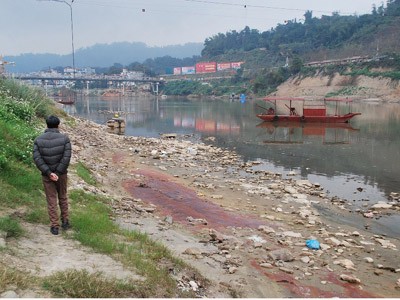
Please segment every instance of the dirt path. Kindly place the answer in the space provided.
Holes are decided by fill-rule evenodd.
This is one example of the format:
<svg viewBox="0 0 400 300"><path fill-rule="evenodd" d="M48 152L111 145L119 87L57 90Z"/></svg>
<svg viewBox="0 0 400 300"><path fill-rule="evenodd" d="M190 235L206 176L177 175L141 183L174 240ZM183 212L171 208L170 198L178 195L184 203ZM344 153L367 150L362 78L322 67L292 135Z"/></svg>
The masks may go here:
<svg viewBox="0 0 400 300"><path fill-rule="evenodd" d="M23 226L25 230L25 236L15 241L10 246L15 251L11 254L4 254L9 264L25 270L34 275L42 277L52 275L54 272L65 271L70 269L81 270L85 269L91 273L102 272L108 277L120 279L131 278L139 280L143 278L126 269L121 263L105 255L94 253L90 248L84 247L78 242L73 240L63 238L61 235L54 237L49 231L48 226L38 225L33 226L24 222Z"/></svg>

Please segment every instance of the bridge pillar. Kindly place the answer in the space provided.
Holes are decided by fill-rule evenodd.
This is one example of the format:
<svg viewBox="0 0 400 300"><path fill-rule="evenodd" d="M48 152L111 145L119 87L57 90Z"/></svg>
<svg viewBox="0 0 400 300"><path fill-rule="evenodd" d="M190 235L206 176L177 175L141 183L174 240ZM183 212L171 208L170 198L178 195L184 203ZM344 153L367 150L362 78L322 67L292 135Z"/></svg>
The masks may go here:
<svg viewBox="0 0 400 300"><path fill-rule="evenodd" d="M159 82L154 83L150 84L152 85L152 89L154 94L157 95L159 94Z"/></svg>

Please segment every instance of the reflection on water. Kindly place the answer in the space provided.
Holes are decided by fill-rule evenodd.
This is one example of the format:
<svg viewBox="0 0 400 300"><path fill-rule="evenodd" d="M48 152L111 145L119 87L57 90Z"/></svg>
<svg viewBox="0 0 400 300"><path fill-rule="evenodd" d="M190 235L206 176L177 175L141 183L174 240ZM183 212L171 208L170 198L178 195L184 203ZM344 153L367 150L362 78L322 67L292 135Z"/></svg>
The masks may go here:
<svg viewBox="0 0 400 300"><path fill-rule="evenodd" d="M258 160L262 162L258 167L284 174L294 170L303 178L307 178L314 182L319 182L328 189L330 193L354 201L354 207L362 207L362 203L370 203L387 200L388 195L392 192L400 192L400 169L397 164L400 157L400 104L353 103L352 111L358 111L363 114L352 119L350 124L329 124L322 126L315 124L283 124L261 123L256 114L261 112L256 101L238 102L197 99L192 101L184 99L128 98L93 98L79 98L74 106L65 106L65 110L74 115L78 115L102 124L112 117L115 112L120 112L126 121L125 135L156 137L164 133L193 134L201 138L214 137L218 146L235 150L246 160Z"/></svg>
<svg viewBox="0 0 400 300"><path fill-rule="evenodd" d="M321 143L326 145L331 144L346 144L350 143L349 139L349 131L358 131L358 129L353 128L351 124L347 123L330 123L320 124L316 123L276 122L263 122L257 125L258 128L265 128L267 135L266 139L262 142L267 143L297 144L296 143L302 144L314 137L320 137L315 139L320 141Z"/></svg>

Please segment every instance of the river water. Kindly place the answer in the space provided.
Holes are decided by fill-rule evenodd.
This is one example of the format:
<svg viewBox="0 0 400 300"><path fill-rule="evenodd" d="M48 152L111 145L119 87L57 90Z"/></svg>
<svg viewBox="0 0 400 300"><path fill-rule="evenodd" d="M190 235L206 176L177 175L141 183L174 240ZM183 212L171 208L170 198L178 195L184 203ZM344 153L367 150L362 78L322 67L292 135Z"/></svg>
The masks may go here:
<svg viewBox="0 0 400 300"><path fill-rule="evenodd" d="M158 137L164 133L190 134L195 138L203 140L208 137L214 137L217 146L234 150L246 161L261 161L257 168L281 173L285 176L296 173L295 178L301 178L320 183L330 196L337 196L352 202L353 209L364 209L365 202L370 205L379 201L387 202L391 192L400 192L400 104L364 103L353 103L351 108L353 112L362 112L361 116L354 117L348 125L334 126L297 124L278 126L263 123L255 116L264 110L259 106L267 106L261 101L250 100L242 102L238 101L203 99L192 100L177 98L158 99L153 97L80 97L74 105L63 107L68 113L103 124L112 117L115 111L123 112L126 123L125 135L152 137ZM378 221L392 233L400 236L400 217L396 215L386 215Z"/></svg>

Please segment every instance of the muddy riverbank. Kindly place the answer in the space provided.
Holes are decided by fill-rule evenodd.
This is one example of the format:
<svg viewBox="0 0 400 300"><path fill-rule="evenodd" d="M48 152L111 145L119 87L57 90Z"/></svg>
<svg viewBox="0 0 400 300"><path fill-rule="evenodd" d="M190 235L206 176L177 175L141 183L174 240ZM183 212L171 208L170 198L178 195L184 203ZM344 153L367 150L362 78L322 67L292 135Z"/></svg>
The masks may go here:
<svg viewBox="0 0 400 300"><path fill-rule="evenodd" d="M345 199L329 198L318 183L288 178L282 178L281 174L255 170L256 162L243 163L236 153L212 146L212 138L210 144L194 143L187 137L172 134L154 138L144 138L121 136L106 133L106 128L88 121L77 119L77 127L64 129L69 134L74 145L74 161L82 161L91 169L102 186L101 190L117 199L114 204L118 222L123 226L146 232L169 247L177 255L197 268L213 281L214 293L206 296L218 298L226 287L236 290L238 295L246 297L395 297L399 295L400 262L398 250L400 246L399 240L371 233L367 228L372 216L349 213ZM399 208L397 196L393 195L392 207L378 206L369 210L373 217L387 212L398 213ZM340 218L352 218L360 220L357 226L342 226ZM306 246L306 240L318 240L320 249L311 249ZM329 215L338 217L328 219L318 212L322 209L330 211Z"/></svg>

